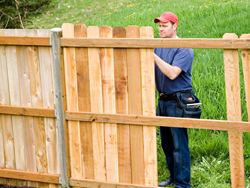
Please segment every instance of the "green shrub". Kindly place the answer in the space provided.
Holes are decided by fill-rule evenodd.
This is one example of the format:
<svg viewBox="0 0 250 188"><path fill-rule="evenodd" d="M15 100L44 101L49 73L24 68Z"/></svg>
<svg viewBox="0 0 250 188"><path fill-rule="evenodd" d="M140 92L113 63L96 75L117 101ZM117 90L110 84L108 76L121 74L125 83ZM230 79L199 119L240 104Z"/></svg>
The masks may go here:
<svg viewBox="0 0 250 188"><path fill-rule="evenodd" d="M51 0L34 0L30 1L26 0L0 0L0 28L23 28L27 25L28 19L27 21L27 16L29 13L33 13L38 11L49 4Z"/></svg>

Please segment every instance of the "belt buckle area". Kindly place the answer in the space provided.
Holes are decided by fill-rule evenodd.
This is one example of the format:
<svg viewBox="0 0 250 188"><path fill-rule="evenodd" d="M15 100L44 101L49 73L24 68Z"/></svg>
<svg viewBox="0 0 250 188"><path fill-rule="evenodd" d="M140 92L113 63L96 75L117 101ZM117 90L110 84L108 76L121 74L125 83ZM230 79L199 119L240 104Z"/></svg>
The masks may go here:
<svg viewBox="0 0 250 188"><path fill-rule="evenodd" d="M160 93L160 97L161 96L167 95L164 93Z"/></svg>

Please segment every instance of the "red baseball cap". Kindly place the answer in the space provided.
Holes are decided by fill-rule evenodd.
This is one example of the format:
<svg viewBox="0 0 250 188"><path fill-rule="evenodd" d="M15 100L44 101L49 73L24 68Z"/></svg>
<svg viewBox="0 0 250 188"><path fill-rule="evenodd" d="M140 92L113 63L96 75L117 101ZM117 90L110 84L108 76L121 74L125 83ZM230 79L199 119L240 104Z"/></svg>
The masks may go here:
<svg viewBox="0 0 250 188"><path fill-rule="evenodd" d="M178 24L178 19L176 15L174 13L170 12L164 12L159 18L155 18L154 21L154 23L157 23L161 21L162 22L167 22L172 21L174 23Z"/></svg>

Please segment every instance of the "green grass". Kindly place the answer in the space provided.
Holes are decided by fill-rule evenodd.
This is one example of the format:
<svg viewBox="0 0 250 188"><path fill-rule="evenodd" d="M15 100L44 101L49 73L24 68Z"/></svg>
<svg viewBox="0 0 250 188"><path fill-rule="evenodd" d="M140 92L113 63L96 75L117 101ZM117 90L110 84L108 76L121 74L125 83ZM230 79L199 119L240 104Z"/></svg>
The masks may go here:
<svg viewBox="0 0 250 188"><path fill-rule="evenodd" d="M87 26L122 26L127 27L128 25L149 26L153 27L156 38L159 38L158 29L158 25L153 23L153 19L160 16L165 11L172 11L178 16L179 20L177 35L183 38L222 38L225 33L236 33L239 37L243 34L250 33L250 4L248 0L213 0L209 1L203 0L145 0L141 1L137 0L122 0L118 1L112 0L52 0L48 9L41 12L34 13L28 16L29 20L27 28L41 28L50 29L54 27L60 27L64 23L83 23ZM205 130L189 129L190 147L192 163L192 177L191 184L195 187L205 187L209 188L218 187L230 187L230 176L228 138L227 132ZM219 49L194 49L195 57L193 67L193 84L195 92L203 104L202 107L203 112L201 118L208 119L227 120L225 93L224 68L223 51ZM250 146L249 148L250 136L249 132L243 134L244 145L245 173L246 187L250 188ZM166 170L166 163L160 144L159 132L157 132L158 154L158 167L159 181L166 180L169 174L168 170ZM240 63L241 94L242 100L242 121L248 121L245 100L245 95L241 62Z"/></svg>

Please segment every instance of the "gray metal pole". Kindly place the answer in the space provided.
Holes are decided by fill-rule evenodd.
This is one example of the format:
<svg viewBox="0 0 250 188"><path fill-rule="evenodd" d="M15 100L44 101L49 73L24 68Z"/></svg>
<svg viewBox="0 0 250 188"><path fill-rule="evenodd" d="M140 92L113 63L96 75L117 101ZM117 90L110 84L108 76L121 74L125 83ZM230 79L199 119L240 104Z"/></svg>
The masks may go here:
<svg viewBox="0 0 250 188"><path fill-rule="evenodd" d="M60 39L62 36L62 29L60 28L53 28L51 31L51 40L53 59L53 72L54 80L55 96L56 110L56 114L58 130L58 140L60 164L61 175L60 182L63 188L69 187L67 160L66 148L65 135L65 124L64 126L65 121L63 105L62 94L62 87L60 63L61 63L61 57L60 57L62 50L60 43Z"/></svg>

